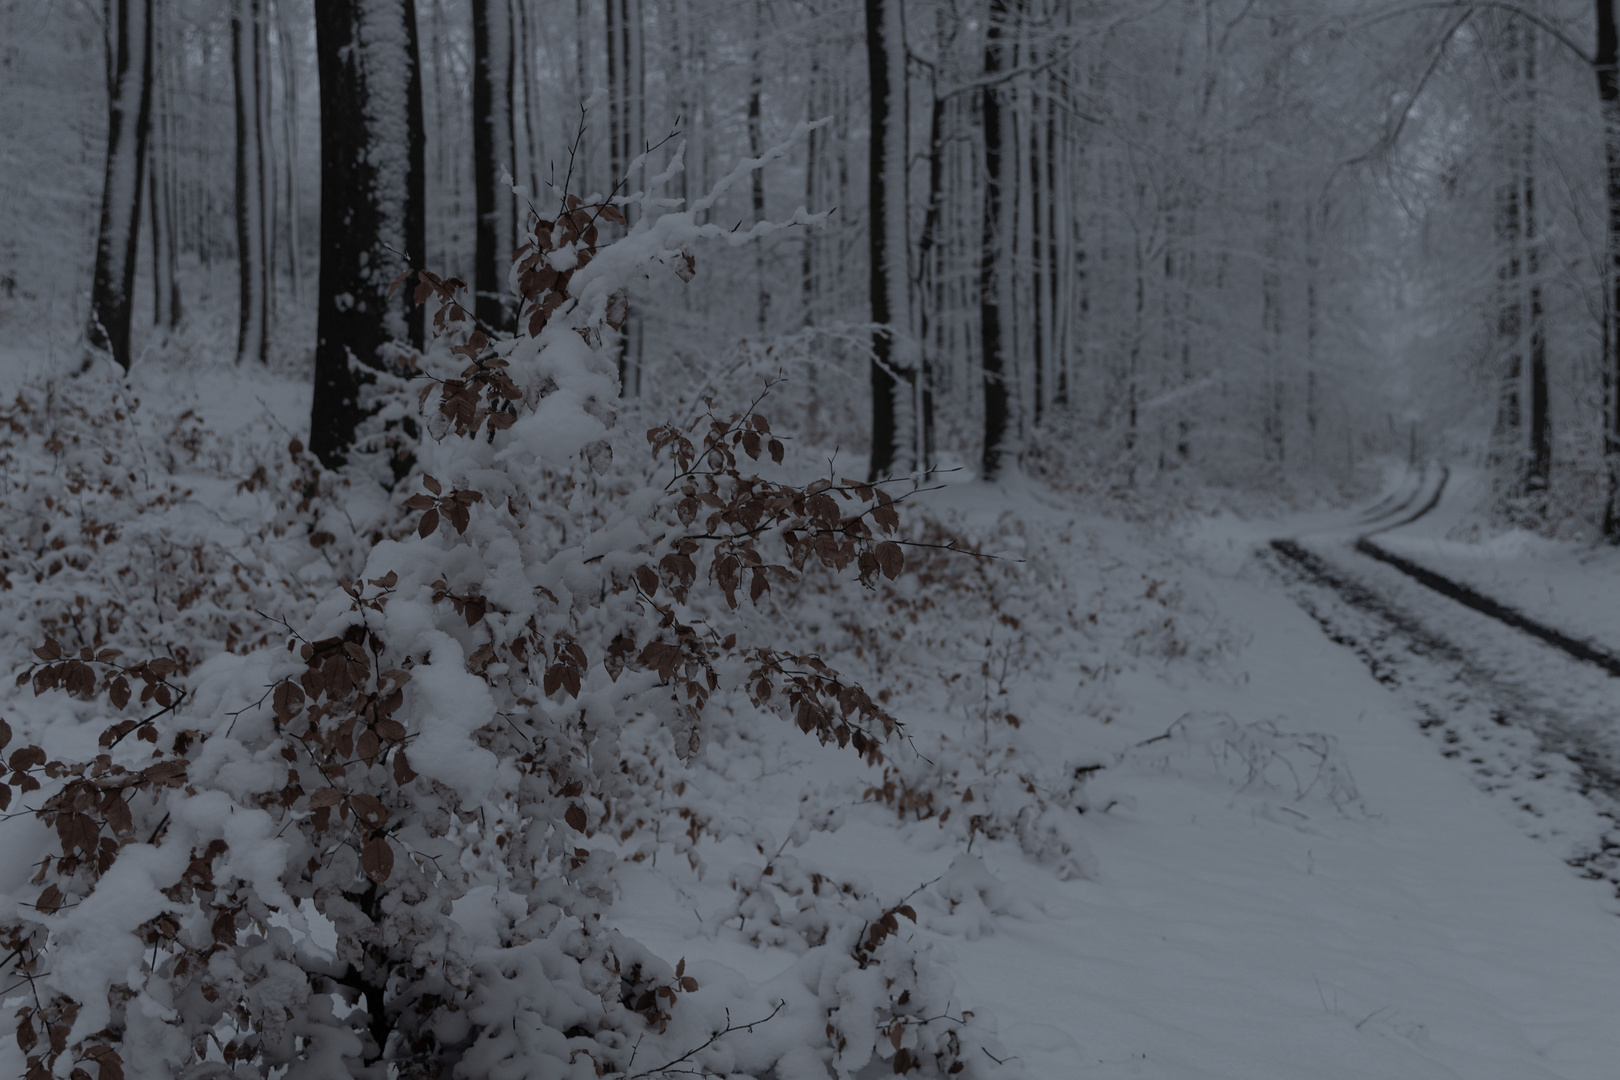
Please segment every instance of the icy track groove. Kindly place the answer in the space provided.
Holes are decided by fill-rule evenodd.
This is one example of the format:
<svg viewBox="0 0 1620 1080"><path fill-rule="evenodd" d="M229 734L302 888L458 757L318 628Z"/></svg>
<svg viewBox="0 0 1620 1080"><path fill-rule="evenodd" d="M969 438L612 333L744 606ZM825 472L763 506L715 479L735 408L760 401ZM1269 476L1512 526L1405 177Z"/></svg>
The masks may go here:
<svg viewBox="0 0 1620 1080"><path fill-rule="evenodd" d="M1265 561L1304 610L1314 618L1332 640L1356 652L1376 678L1413 702L1425 731L1440 740L1443 755L1469 764L1478 786L1509 798L1522 829L1559 845L1566 861L1589 877L1608 881L1620 897L1620 735L1612 719L1613 677L1620 674L1620 657L1551 628L1506 605L1382 548L1369 538L1379 529L1312 549L1292 538L1272 539ZM1423 509L1398 525L1413 522L1436 506L1444 489L1445 476ZM1422 479L1411 496L1373 519L1392 517L1416 500L1424 485Z"/></svg>

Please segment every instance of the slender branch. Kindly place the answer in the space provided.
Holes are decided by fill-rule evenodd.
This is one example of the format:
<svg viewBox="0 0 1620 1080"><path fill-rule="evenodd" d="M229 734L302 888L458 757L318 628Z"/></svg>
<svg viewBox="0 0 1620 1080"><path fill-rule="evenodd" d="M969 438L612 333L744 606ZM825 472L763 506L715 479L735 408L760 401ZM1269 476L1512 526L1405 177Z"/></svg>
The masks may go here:
<svg viewBox="0 0 1620 1080"><path fill-rule="evenodd" d="M733 1024L730 1019L729 1008L726 1012L727 1022L726 1027L713 1033L704 1043L671 1060L660 1066L638 1073L623 1076L621 1080L642 1080L668 1071L674 1067L688 1061L726 1035L739 1030L745 1030L751 1033L756 1025L763 1024L774 1018L785 1007L786 1001L782 998L766 1017L755 1021L737 1024Z"/></svg>
<svg viewBox="0 0 1620 1080"><path fill-rule="evenodd" d="M1352 28L1359 29L1391 19L1422 11L1467 9L1470 13L1481 8L1505 11L1529 22L1548 33L1586 65L1595 67L1597 60L1557 26L1533 11L1508 0L1427 0L1427 2L1400 5L1351 24Z"/></svg>

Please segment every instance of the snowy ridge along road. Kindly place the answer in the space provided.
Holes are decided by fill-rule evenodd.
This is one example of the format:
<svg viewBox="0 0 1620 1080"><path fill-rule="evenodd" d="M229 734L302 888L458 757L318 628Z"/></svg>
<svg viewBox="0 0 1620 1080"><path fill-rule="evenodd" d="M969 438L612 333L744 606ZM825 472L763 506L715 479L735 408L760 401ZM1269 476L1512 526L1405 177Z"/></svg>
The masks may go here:
<svg viewBox="0 0 1620 1080"><path fill-rule="evenodd" d="M1420 727L1440 740L1443 755L1470 764L1476 785L1508 798L1522 828L1560 846L1564 860L1589 877L1606 880L1620 898L1620 728L1614 709L1620 657L1599 645L1579 639L1387 549L1371 538L1424 520L1442 506L1453 474L1441 468L1421 470L1408 488L1387 495L1346 527L1271 540L1262 557L1299 605L1317 621L1331 641L1355 651L1376 678L1416 710Z"/></svg>

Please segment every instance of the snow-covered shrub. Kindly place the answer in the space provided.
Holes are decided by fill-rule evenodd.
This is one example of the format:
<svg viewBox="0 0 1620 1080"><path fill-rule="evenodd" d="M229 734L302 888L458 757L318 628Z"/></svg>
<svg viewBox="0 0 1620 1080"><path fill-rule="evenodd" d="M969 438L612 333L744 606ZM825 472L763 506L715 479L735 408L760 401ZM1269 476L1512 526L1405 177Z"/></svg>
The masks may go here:
<svg viewBox="0 0 1620 1080"><path fill-rule="evenodd" d="M354 570L286 618L267 647L191 647L190 633L215 642L277 578L253 580L217 625L180 621L170 641L147 625L128 656L90 624L46 637L21 681L77 699L78 721L39 744L12 745L1 793L37 873L0 897L0 939L27 994L16 1032L31 1075L339 1078L724 1075L851 1076L879 1057L889 1072L972 1077L1002 1074L984 1030L952 1000L948 978L903 928L917 916L907 903L840 893L795 967L765 989L740 986L714 966L670 964L615 929L611 913L617 864L644 852L716 716L741 726L772 710L807 734L880 764L897 723L884 707L813 652L773 641L772 622L743 616L813 568L876 583L903 570L895 500L879 487L828 477L803 485L772 477L786 450L754 407L653 428L643 448L617 432L614 336L629 279L662 266L689 276L698 240L727 234L686 212L642 215L623 241L598 247L595 221L618 210L570 199L554 220L538 220L513 272L524 302L518 339L496 342L474 329L454 350L454 366L376 375L371 439L346 476L297 475L309 462L298 446L278 506L306 524L299 557ZM447 332L469 324L454 283L420 271L412 286ZM376 483L406 465L391 500Z"/></svg>
<svg viewBox="0 0 1620 1080"><path fill-rule="evenodd" d="M7 618L0 626L0 649L15 655L51 636L73 649L108 644L149 653L165 649L186 670L220 648L241 650L270 642L276 628L270 621L303 610L314 596L306 563L322 561L294 511L313 479L313 459L295 454L264 461L246 455L266 440L221 435L203 427L190 409L173 416L152 407L103 371L21 392L0 406L0 518L0 591L5 591Z"/></svg>
<svg viewBox="0 0 1620 1080"><path fill-rule="evenodd" d="M1189 713L1177 719L1165 732L1132 748L1122 758L1166 770L1180 763L1206 762L1239 790L1278 792L1295 803L1314 798L1324 800L1341 811L1361 810L1361 795L1336 738L1327 733L1286 731L1270 719L1243 723L1225 713Z"/></svg>

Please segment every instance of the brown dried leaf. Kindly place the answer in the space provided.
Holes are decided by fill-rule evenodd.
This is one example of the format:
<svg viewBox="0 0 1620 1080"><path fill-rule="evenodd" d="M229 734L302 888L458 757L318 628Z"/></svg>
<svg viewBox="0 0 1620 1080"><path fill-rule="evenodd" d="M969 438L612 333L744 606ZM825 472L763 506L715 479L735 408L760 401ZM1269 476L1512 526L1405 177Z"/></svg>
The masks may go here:
<svg viewBox="0 0 1620 1080"><path fill-rule="evenodd" d="M900 545L891 541L878 544L874 553L884 576L891 580L897 579L904 569L904 555Z"/></svg>
<svg viewBox="0 0 1620 1080"><path fill-rule="evenodd" d="M124 1080L124 1075L122 1059L112 1048L104 1044L99 1044L89 1048L85 1053L86 1058L96 1063L99 1068L99 1080Z"/></svg>
<svg viewBox="0 0 1620 1080"><path fill-rule="evenodd" d="M373 838L366 843L362 851L361 864L364 871L371 879L379 884L386 882L390 876L394 865L394 856L390 845L384 837L379 836Z"/></svg>
<svg viewBox="0 0 1620 1080"><path fill-rule="evenodd" d="M303 689L292 681L284 681L276 686L272 696L274 714L277 719L284 722L293 716L306 699Z"/></svg>
<svg viewBox="0 0 1620 1080"><path fill-rule="evenodd" d="M377 828L392 817L392 811L374 796L367 793L361 793L352 797L351 804L357 816L370 827Z"/></svg>

